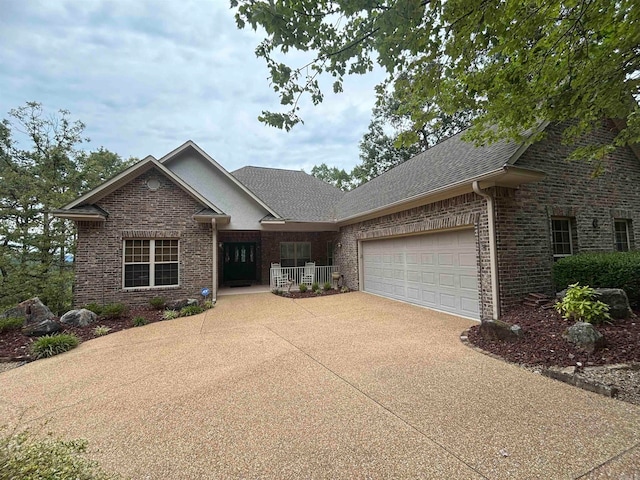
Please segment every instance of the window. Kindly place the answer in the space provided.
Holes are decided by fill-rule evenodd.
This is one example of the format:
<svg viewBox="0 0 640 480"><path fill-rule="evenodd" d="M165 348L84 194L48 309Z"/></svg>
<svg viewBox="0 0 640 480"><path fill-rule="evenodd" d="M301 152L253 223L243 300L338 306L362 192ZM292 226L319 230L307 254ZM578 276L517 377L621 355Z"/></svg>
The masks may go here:
<svg viewBox="0 0 640 480"><path fill-rule="evenodd" d="M124 240L124 288L171 286L178 285L179 276L178 271L178 240L134 240Z"/></svg>
<svg viewBox="0 0 640 480"><path fill-rule="evenodd" d="M311 247L309 242L280 242L280 262L283 267L289 267L304 266L306 261L307 262L311 261Z"/></svg>
<svg viewBox="0 0 640 480"><path fill-rule="evenodd" d="M616 250L624 252L629 251L630 244L629 237L629 220L614 220L615 242L615 246Z"/></svg>
<svg viewBox="0 0 640 480"><path fill-rule="evenodd" d="M334 263L333 254L334 251L333 242L329 241L328 243L327 241L327 265L331 267Z"/></svg>
<svg viewBox="0 0 640 480"><path fill-rule="evenodd" d="M573 251L571 220L568 218L552 218L552 243L554 260L556 259L572 255Z"/></svg>

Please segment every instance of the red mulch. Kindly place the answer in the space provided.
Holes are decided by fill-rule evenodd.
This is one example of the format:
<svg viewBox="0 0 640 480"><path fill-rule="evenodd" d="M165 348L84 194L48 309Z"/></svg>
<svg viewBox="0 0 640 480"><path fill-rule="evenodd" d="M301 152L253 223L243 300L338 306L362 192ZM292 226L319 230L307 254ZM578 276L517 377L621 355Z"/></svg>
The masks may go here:
<svg viewBox="0 0 640 480"><path fill-rule="evenodd" d="M572 366L581 361L584 366L640 362L640 311L634 313L639 317L623 320L616 320L611 324L597 325L596 329L605 337L606 347L590 355L576 349L573 345L562 338L563 333L572 323L565 320L553 309L547 310L522 305L508 312L501 319L512 324L517 324L525 331L522 338L512 342L490 341L483 339L479 333L479 325L471 327L468 337L470 343L512 362L526 365L553 366Z"/></svg>
<svg viewBox="0 0 640 480"><path fill-rule="evenodd" d="M135 307L128 310L123 316L113 319L106 319L101 317L94 323L86 327L75 327L64 325L63 329L60 333L72 333L79 337L82 341L86 341L95 338L94 330L96 326L106 326L110 328L109 334L125 329L133 327L133 318L140 316L146 318L150 324L162 320L162 312L148 307ZM24 357L29 360L30 350L30 346L37 337L29 337L22 334L21 330L15 330L1 333L0 334L0 358L22 359Z"/></svg>

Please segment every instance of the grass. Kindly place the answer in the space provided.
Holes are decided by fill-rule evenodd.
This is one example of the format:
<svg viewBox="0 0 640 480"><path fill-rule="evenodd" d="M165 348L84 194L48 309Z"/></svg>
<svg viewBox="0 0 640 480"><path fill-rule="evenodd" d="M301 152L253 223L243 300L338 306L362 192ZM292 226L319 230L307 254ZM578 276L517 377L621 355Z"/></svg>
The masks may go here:
<svg viewBox="0 0 640 480"><path fill-rule="evenodd" d="M204 312L204 309L198 305L191 305L185 307L180 310L180 316L185 317L183 316L188 316L200 314L200 313Z"/></svg>
<svg viewBox="0 0 640 480"><path fill-rule="evenodd" d="M111 331L111 327L105 326L106 325L101 325L95 327L93 332L96 337L99 336L103 336L107 334Z"/></svg>
<svg viewBox="0 0 640 480"><path fill-rule="evenodd" d="M79 338L72 334L58 334L54 335L43 336L34 341L31 348L32 355L37 359L46 358L51 357L70 350L78 346L80 342Z"/></svg>
<svg viewBox="0 0 640 480"><path fill-rule="evenodd" d="M141 316L138 316L134 318L132 322L134 327L138 327L146 325L150 322L145 318Z"/></svg>
<svg viewBox="0 0 640 480"><path fill-rule="evenodd" d="M12 330L16 330L20 328L24 325L25 319L17 317L8 317L6 318L0 319L0 333Z"/></svg>

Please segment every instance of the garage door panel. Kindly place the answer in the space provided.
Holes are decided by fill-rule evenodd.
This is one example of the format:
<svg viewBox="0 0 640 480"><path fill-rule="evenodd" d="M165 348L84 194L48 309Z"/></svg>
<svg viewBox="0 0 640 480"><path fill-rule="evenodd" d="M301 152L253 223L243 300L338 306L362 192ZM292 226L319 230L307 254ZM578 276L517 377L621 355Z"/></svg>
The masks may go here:
<svg viewBox="0 0 640 480"><path fill-rule="evenodd" d="M479 318L479 302L477 272L476 243L473 230L465 230L363 242L363 290L392 298L474 318Z"/></svg>

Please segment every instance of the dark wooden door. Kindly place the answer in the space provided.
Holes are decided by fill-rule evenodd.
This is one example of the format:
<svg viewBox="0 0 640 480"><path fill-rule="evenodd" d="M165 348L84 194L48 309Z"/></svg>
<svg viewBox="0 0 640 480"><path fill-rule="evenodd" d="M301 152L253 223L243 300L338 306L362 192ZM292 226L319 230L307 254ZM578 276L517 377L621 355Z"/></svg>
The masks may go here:
<svg viewBox="0 0 640 480"><path fill-rule="evenodd" d="M256 280L256 243L251 243L247 242L239 243L225 243L223 250L223 282L230 285L249 284Z"/></svg>

